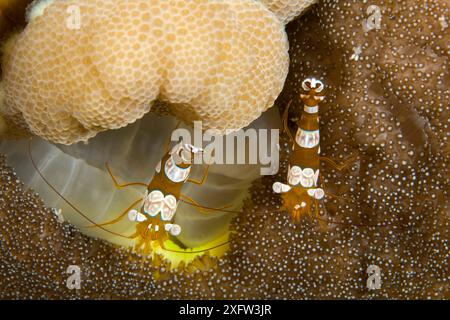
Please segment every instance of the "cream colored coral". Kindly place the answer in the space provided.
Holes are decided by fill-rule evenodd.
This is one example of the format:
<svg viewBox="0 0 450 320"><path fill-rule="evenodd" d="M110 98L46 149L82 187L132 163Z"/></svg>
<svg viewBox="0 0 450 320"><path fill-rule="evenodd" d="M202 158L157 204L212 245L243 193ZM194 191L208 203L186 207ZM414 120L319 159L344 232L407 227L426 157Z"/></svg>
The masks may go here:
<svg viewBox="0 0 450 320"><path fill-rule="evenodd" d="M310 6L319 0L259 0L266 5L268 9L275 13L280 20L285 24L286 24L298 16L303 12Z"/></svg>
<svg viewBox="0 0 450 320"><path fill-rule="evenodd" d="M238 129L250 123L271 106L281 91L288 71L288 43L283 26L274 15L261 4L251 0L113 0L56 0L34 15L24 31L16 39L4 60L5 114L10 115L21 115L33 133L57 143L69 144L88 139L105 130L123 127L137 120L150 110L155 100L166 102L174 114L185 121L202 120L204 127L216 129L224 133L226 129ZM80 7L80 29L75 29L71 24L74 6Z"/></svg>

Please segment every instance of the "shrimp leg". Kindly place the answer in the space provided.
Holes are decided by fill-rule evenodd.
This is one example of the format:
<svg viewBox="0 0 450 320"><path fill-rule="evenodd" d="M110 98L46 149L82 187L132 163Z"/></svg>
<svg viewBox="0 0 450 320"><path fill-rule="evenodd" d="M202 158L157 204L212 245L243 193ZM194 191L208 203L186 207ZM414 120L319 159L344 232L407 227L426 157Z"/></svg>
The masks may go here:
<svg viewBox="0 0 450 320"><path fill-rule="evenodd" d="M321 174L320 178L321 184L324 190L326 196L330 196L331 197L342 201L346 200L350 200L351 201L352 199L347 197L343 197L339 195L334 194L328 191L326 187L326 185L324 181L324 178Z"/></svg>
<svg viewBox="0 0 450 320"><path fill-rule="evenodd" d="M165 153L168 153L169 151L170 145L172 141L171 138L169 138L165 146ZM181 121L178 121L177 125L176 126L173 131L177 130L180 126L181 125Z"/></svg>

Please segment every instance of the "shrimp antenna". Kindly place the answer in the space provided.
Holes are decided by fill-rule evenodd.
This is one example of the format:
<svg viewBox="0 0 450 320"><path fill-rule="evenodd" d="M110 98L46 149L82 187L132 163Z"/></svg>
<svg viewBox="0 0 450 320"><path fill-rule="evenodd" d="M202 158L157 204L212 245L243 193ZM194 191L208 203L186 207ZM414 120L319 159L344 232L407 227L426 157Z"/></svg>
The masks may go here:
<svg viewBox="0 0 450 320"><path fill-rule="evenodd" d="M30 139L28 145L28 151L29 157L33 167L44 182L66 203L78 214L88 221L93 225L106 232L113 235L127 239L132 239L132 236L126 236L116 232L109 230L101 225L97 223L90 218L85 214L76 206L68 199L61 194L57 189L44 175L40 170L37 165L33 157L32 152L32 139ZM201 253L216 249L227 245L232 243L235 240L233 239L209 248L201 250L189 251L185 251L168 249L163 246L161 248L165 251L174 253L187 254L194 254ZM180 201L192 206L204 209L218 211L227 213L240 214L244 211L231 210L214 208L197 204L192 203L181 199ZM347 223L329 220L316 217L317 220L328 223L333 224L344 225L348 226L371 227L381 227L377 225L371 225ZM279 213L287 211L285 210L278 210ZM262 214L267 212L258 212L255 214Z"/></svg>
<svg viewBox="0 0 450 320"><path fill-rule="evenodd" d="M233 239L231 240L229 240L223 243L206 249L193 251L185 251L168 249L163 246L161 248L165 251L171 252L174 253L188 254L192 254L201 253L216 249L222 247L231 243L235 240Z"/></svg>
<svg viewBox="0 0 450 320"><path fill-rule="evenodd" d="M29 140L28 149L28 153L32 164L34 168L41 178L56 194L74 210L85 219L91 223L92 224L104 231L113 235L128 239L133 239L129 236L126 236L107 229L100 225L95 222L87 216L77 207L69 200L62 195L56 188L44 175L40 170L37 165L32 155L32 139Z"/></svg>

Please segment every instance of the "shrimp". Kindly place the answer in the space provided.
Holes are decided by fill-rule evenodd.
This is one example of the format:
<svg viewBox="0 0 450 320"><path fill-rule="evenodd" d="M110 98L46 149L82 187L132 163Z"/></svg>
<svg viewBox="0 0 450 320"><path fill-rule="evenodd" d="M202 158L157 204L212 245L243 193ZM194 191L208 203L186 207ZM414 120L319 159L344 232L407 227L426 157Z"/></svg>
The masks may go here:
<svg viewBox="0 0 450 320"><path fill-rule="evenodd" d="M99 223L95 222L60 193L41 172L34 161L32 154L31 139L28 147L30 159L35 169L47 185L63 199L74 210L91 224L86 228L99 228L106 232L123 238L136 240L135 249L149 254L155 246L159 246L166 251L164 244L167 240L171 240L184 249L183 245L177 239L183 230L174 220L178 205L181 201L198 208L200 213L209 213L215 211L227 212L227 206L220 208L211 208L201 205L181 192L183 187L187 183L193 183L199 185L203 185L207 178L209 170L209 165L207 165L200 180L195 180L190 178L194 157L199 154L203 153L203 150L192 145L181 142L177 143L172 149L166 148L166 152L156 167L155 175L148 184L139 182L119 184L107 162L106 168L116 188L121 189L133 186L145 187L146 191L144 196L134 202L123 212L117 217L110 221ZM105 228L122 220L126 215L131 222L136 223L136 231L130 235L123 235ZM209 249L198 251L188 251L166 250L171 252L188 253L199 253L227 245L229 241ZM141 204L139 210L133 209Z"/></svg>

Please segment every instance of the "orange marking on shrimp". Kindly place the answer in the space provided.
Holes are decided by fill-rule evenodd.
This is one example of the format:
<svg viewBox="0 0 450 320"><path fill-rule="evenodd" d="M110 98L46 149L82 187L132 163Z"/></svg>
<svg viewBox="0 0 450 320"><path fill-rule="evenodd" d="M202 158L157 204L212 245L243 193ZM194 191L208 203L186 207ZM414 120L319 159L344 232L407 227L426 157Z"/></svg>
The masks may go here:
<svg viewBox="0 0 450 320"><path fill-rule="evenodd" d="M287 184L279 182L274 183L273 190L277 193L281 194L284 208L291 214L295 222L298 222L303 215L314 212L318 215L318 200L321 200L325 194L323 189L319 186L320 164L320 142L319 119L319 103L324 100L323 92L324 86L322 82L313 78L310 78L303 81L302 86L306 93L299 95L304 104L304 108L301 116L298 122L298 129L294 138L287 125L288 107L283 116L283 123L286 131L293 142L293 150L288 161L289 165L288 171Z"/></svg>

